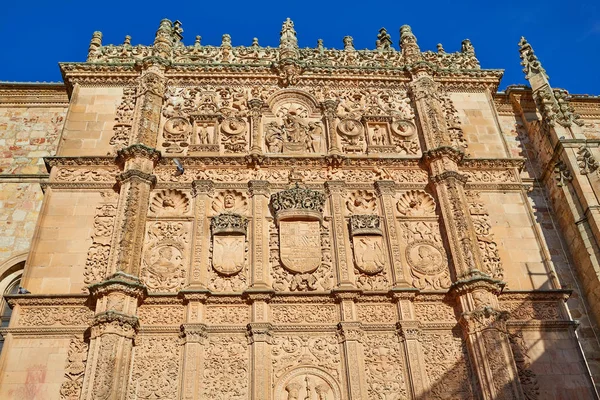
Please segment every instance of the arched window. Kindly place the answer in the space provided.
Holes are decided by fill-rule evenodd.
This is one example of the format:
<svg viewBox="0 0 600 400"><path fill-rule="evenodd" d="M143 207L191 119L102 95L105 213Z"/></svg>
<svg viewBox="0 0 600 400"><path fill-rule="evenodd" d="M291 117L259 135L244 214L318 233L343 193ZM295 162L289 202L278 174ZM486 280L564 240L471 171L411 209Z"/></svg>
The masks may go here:
<svg viewBox="0 0 600 400"><path fill-rule="evenodd" d="M24 267L26 261L21 261L5 269L4 271L0 270L0 294L2 295L0 299L0 328L5 328L9 326L12 311L3 295L17 294L19 288ZM0 336L0 353L1 351L5 340Z"/></svg>

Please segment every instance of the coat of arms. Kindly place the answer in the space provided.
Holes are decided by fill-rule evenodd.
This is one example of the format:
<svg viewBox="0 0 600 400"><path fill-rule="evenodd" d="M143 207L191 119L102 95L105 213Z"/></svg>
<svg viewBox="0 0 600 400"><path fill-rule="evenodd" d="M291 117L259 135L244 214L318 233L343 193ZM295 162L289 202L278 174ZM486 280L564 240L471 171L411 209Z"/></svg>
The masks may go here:
<svg viewBox="0 0 600 400"><path fill-rule="evenodd" d="M321 262L320 221L280 221L280 253L282 264L288 269L293 272L300 273L308 273L313 271L318 268Z"/></svg>
<svg viewBox="0 0 600 400"><path fill-rule="evenodd" d="M245 262L245 237L247 225L247 219L241 215L228 213L221 213L211 219L211 228L213 236L213 242L212 261L213 267L218 273L229 276L237 274L243 269Z"/></svg>

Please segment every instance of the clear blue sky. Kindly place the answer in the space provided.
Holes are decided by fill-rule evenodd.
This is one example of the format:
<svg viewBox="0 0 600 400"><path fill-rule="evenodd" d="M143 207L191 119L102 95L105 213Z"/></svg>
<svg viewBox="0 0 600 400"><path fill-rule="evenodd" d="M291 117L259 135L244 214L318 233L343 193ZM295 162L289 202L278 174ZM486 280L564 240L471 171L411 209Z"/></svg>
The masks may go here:
<svg viewBox="0 0 600 400"><path fill-rule="evenodd" d="M161 18L178 19L183 23L185 44L193 44L196 35L201 35L203 44L219 45L223 33L231 33L233 45L250 45L253 37L258 37L261 45L277 46L281 24L287 16L294 20L301 47L315 46L318 38L322 38L326 47L341 48L344 35L353 35L355 48L374 48L378 28L386 27L397 47L400 25L410 24L422 50L434 50L440 41L447 52L457 51L463 38L470 38L483 68L505 69L501 90L510 84L525 83L521 70L517 44L521 35L526 36L550 76L552 86L565 88L572 93L600 95L600 0L566 1L467 1L462 3L453 1L402 1L384 0L363 2L314 0L288 2L232 1L122 1L104 0L89 1L75 0L41 1L5 0L1 12L3 17L0 23L0 81L60 81L61 77L57 63L63 61L84 61L92 31L103 31L104 44L121 44L125 35L132 35L132 44L151 44Z"/></svg>

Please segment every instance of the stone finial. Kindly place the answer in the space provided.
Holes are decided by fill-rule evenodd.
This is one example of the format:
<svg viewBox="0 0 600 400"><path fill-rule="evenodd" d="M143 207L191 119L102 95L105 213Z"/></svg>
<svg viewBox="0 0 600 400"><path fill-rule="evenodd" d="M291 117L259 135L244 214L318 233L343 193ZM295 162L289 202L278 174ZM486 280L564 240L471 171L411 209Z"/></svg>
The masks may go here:
<svg viewBox="0 0 600 400"><path fill-rule="evenodd" d="M376 42L376 48L380 50L390 50L392 45L392 42L391 37L388 33L386 29L382 27L379 31Z"/></svg>
<svg viewBox="0 0 600 400"><path fill-rule="evenodd" d="M474 48L470 40L468 39L466 39L462 41L461 46L461 53L467 53L474 54L475 52Z"/></svg>
<svg viewBox="0 0 600 400"><path fill-rule="evenodd" d="M128 46L132 45L131 44L131 37L130 35L126 35L124 40L123 45Z"/></svg>
<svg viewBox="0 0 600 400"><path fill-rule="evenodd" d="M438 43L437 46L437 52L440 54L445 54L445 51L442 44L440 43Z"/></svg>
<svg viewBox="0 0 600 400"><path fill-rule="evenodd" d="M544 68L542 67L541 63L535 54L531 46L524 37L521 37L519 44L519 49L521 61L521 65L524 66L523 71L526 75L526 79L530 79L534 75L539 74L543 75L546 79L550 79L549 78Z"/></svg>
<svg viewBox="0 0 600 400"><path fill-rule="evenodd" d="M350 36L346 36L343 38L344 50L350 51L354 51L355 49L353 43L353 38Z"/></svg>
<svg viewBox="0 0 600 400"><path fill-rule="evenodd" d="M318 39L317 42L317 49L320 53L321 52L324 50L323 39Z"/></svg>
<svg viewBox="0 0 600 400"><path fill-rule="evenodd" d="M258 38L254 37L252 43L251 47L256 48L260 47L259 46L259 42Z"/></svg>
<svg viewBox="0 0 600 400"><path fill-rule="evenodd" d="M228 34L223 34L222 36L222 40L221 47L232 47L231 36Z"/></svg>
<svg viewBox="0 0 600 400"><path fill-rule="evenodd" d="M194 47L200 47L201 45L201 41L202 37L198 35L199 36L196 36L195 40Z"/></svg>
<svg viewBox="0 0 600 400"><path fill-rule="evenodd" d="M177 20L173 23L173 34L174 40L178 42L182 40L183 38L183 34L182 36L183 30L181 21Z"/></svg>
<svg viewBox="0 0 600 400"><path fill-rule="evenodd" d="M163 19L160 23L159 27L156 32L154 43L154 47L156 51L156 55L166 59L170 58L172 49L174 44L173 37L174 30L173 23L167 19Z"/></svg>
<svg viewBox="0 0 600 400"><path fill-rule="evenodd" d="M291 48L297 48L298 46L296 34L293 21L289 17L283 22L282 29L280 32L280 47Z"/></svg>
<svg viewBox="0 0 600 400"><path fill-rule="evenodd" d="M403 56L407 63L412 63L417 61L421 59L421 54L420 49L417 43L417 39L412 32L410 25L403 25L400 29L400 45L402 52Z"/></svg>
<svg viewBox="0 0 600 400"><path fill-rule="evenodd" d="M102 46L102 33L99 31L95 31L92 36L88 50L88 61L92 61L99 51Z"/></svg>

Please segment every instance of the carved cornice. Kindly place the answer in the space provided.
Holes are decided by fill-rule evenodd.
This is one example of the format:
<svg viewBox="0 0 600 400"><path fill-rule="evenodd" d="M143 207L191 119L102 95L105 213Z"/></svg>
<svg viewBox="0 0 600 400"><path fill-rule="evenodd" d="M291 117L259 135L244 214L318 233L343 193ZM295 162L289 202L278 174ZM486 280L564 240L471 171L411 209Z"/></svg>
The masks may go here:
<svg viewBox="0 0 600 400"><path fill-rule="evenodd" d="M452 147L447 146L443 146L433 149L429 150L423 153L422 159L426 165L430 164L433 160L444 158L448 158L452 160L458 164L462 161L465 155L463 151L459 149Z"/></svg>
<svg viewBox="0 0 600 400"><path fill-rule="evenodd" d="M60 167L75 166L100 166L115 167L115 157L73 157L51 156L43 158L48 172L50 172L51 168L56 166Z"/></svg>
<svg viewBox="0 0 600 400"><path fill-rule="evenodd" d="M258 342L265 342L271 344L272 342L272 336L273 326L271 323L257 322L253 322L248 324L247 325L248 334L247 333L250 344Z"/></svg>
<svg viewBox="0 0 600 400"><path fill-rule="evenodd" d="M478 271L473 271L470 276L463 277L452 284L449 292L455 296L459 296L473 291L477 289L484 289L497 295L501 293L506 283L492 278Z"/></svg>
<svg viewBox="0 0 600 400"><path fill-rule="evenodd" d="M131 169L122 173L116 177L117 183L118 185L122 185L125 182L131 179L138 179L152 186L156 185L157 179L156 175L146 173L139 170Z"/></svg>
<svg viewBox="0 0 600 400"><path fill-rule="evenodd" d="M96 299L114 292L120 292L132 297L137 298L140 303L147 295L147 290L146 288L137 277L121 272L117 272L103 281L88 286L91 295Z"/></svg>
<svg viewBox="0 0 600 400"><path fill-rule="evenodd" d="M155 167L162 157L160 151L154 148L149 147L142 144L135 144L118 150L117 154L116 163L120 165L124 165L126 161L136 158L144 158L152 161ZM168 161L173 161L169 159Z"/></svg>
<svg viewBox="0 0 600 400"><path fill-rule="evenodd" d="M66 88L63 83L16 83L0 83L0 104L7 107L68 107L69 101Z"/></svg>
<svg viewBox="0 0 600 400"><path fill-rule="evenodd" d="M27 306L60 306L58 305L79 306L86 305L88 302L88 295L84 294L74 295L69 294L67 295L54 294L50 295L43 295L31 294L21 295L17 294L11 295L10 294L4 296L11 307L16 305Z"/></svg>
<svg viewBox="0 0 600 400"><path fill-rule="evenodd" d="M125 314L111 310L96 314L92 323L92 333L91 337L94 338L104 334L115 334L126 337L132 338L137 334L139 327L139 322L137 317L135 316Z"/></svg>
<svg viewBox="0 0 600 400"><path fill-rule="evenodd" d="M464 185L468 180L468 176L455 171L445 171L441 173L431 177L431 180L436 183L445 181L446 180L451 180L453 179Z"/></svg>
<svg viewBox="0 0 600 400"><path fill-rule="evenodd" d="M184 339L185 343L204 343L204 341L207 337L208 326L206 324L198 323L183 323L181 327L180 337Z"/></svg>

